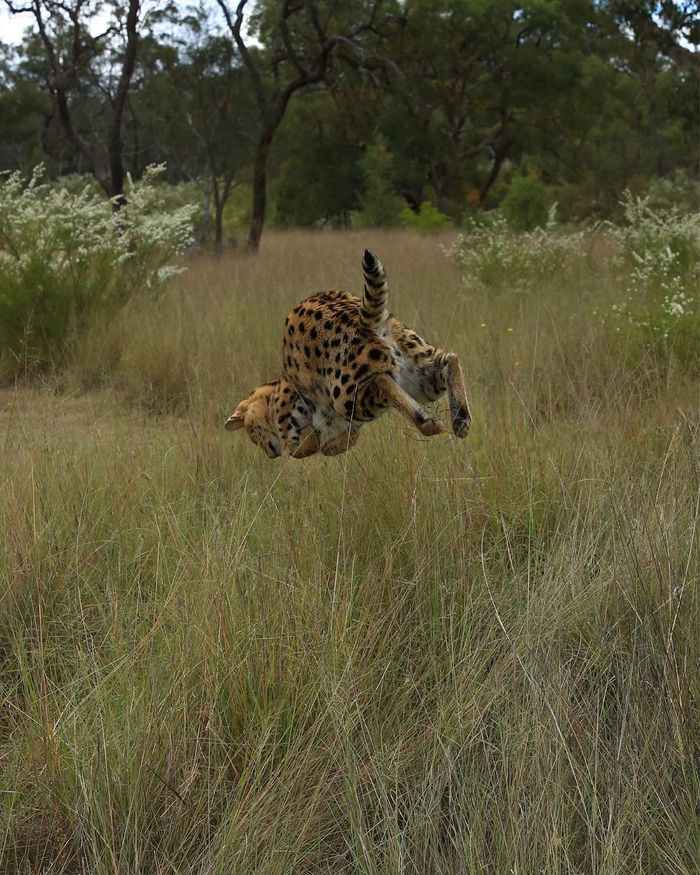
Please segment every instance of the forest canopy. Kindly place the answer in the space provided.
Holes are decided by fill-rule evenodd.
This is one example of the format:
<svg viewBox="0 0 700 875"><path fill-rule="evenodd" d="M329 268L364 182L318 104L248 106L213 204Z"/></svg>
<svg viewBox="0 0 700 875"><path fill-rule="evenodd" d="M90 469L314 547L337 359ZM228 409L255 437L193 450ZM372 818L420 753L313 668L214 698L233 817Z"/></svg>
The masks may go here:
<svg viewBox="0 0 700 875"><path fill-rule="evenodd" d="M29 171L42 162L50 179L88 175L118 207L128 177L139 179L148 165L165 163L174 196L200 204L199 235L221 244L246 232L252 249L258 246L264 223L305 227L449 223L460 225L503 203L523 226L535 223L553 202L565 221L614 215L623 191L665 190L671 199L691 198L698 167L698 3L615 0L355 0L219 0L195 6L134 0L4 2L8 12L20 15L29 25L20 43L0 45L0 169Z"/></svg>

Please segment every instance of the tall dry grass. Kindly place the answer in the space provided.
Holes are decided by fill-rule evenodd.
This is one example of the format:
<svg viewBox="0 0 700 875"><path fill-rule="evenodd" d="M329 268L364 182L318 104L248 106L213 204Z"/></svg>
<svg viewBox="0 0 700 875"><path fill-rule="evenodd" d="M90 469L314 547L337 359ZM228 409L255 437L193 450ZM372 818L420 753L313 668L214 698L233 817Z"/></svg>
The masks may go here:
<svg viewBox="0 0 700 875"><path fill-rule="evenodd" d="M96 325L60 380L61 398L46 392L5 393L0 421L3 460L0 490L0 682L5 705L0 722L0 866L7 872L188 873L696 873L700 857L699 606L700 433L698 382L600 321L620 293L610 276L586 262L566 285L555 275L534 293L469 294L432 237L371 233L269 235L260 257L196 261L172 292L158 302L135 304L116 321ZM296 300L323 287L359 288L359 254L369 244L389 270L393 312L429 339L460 353L473 403L474 431L466 441L421 438L396 417L366 427L355 450L335 459L269 461L243 437L222 431L223 417L254 384L277 374L283 317Z"/></svg>

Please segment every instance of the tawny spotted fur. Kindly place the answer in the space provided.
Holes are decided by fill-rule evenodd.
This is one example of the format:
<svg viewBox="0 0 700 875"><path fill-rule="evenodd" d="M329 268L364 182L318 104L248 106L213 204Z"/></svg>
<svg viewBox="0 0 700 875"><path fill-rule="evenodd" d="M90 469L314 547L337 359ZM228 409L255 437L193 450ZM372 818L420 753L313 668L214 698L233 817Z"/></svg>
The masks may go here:
<svg viewBox="0 0 700 875"><path fill-rule="evenodd" d="M444 427L421 407L447 392L454 434L465 438L471 421L461 368L457 356L432 347L386 311L388 289L383 266L371 252L365 251L363 262L365 285L363 299L344 291L321 292L301 302L285 319L282 379L258 388L243 401L226 423L226 428L245 428L250 438L273 459L286 451L299 458L320 451L330 456L345 451L356 442L360 428L392 407L409 419L423 435L438 435Z"/></svg>

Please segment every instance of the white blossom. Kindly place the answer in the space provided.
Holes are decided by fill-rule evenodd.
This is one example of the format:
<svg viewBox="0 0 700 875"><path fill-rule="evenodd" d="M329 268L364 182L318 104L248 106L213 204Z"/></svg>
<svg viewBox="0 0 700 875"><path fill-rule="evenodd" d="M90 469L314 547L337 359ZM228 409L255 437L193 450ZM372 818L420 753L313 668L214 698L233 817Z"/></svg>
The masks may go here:
<svg viewBox="0 0 700 875"><path fill-rule="evenodd" d="M58 337L56 319L63 319L65 329L88 312L94 303L116 305L141 289L159 289L183 268L171 264L192 240L192 226L197 207L188 205L169 212L162 211L156 179L164 170L163 164L147 168L140 182L129 182L126 193L127 205L116 213L110 202L87 186L75 194L44 181L44 168L39 164L27 180L20 172L0 173L0 321L7 325L35 325L43 312L46 326ZM13 338L4 337L4 342L11 343Z"/></svg>
<svg viewBox="0 0 700 875"><path fill-rule="evenodd" d="M618 244L613 263L626 279L627 300L620 307L613 305L613 311L626 312L630 322L664 338L668 338L670 327L681 320L695 317L692 298L686 295L684 289L695 282L700 268L700 213L682 213L676 209L664 210L651 209L648 198L636 198L627 190L621 202L625 220L623 225L617 226L607 223L607 234Z"/></svg>

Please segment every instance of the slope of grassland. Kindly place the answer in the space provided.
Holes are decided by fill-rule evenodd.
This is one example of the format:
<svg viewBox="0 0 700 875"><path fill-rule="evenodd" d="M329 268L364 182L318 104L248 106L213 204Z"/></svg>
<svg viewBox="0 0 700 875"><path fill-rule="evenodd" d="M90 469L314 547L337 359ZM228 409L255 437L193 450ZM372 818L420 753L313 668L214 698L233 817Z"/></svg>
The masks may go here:
<svg viewBox="0 0 700 875"><path fill-rule="evenodd" d="M269 235L260 257L194 261L175 287L158 301L134 303L119 319L96 323L66 369L45 388L5 390L0 398L0 695L0 870L8 872L173 873L696 873L700 857L699 604L700 431L698 379L601 320L621 295L612 278L585 260L575 275L553 276L530 293L506 286L484 295L467 291L433 237L371 233ZM369 245L389 270L392 311L428 339L461 354L475 421L469 439L422 438L395 416L365 428L355 450L343 457L270 462L243 437L222 431L224 416L257 382L276 376L284 315L295 301L321 288L359 288L361 251Z"/></svg>

